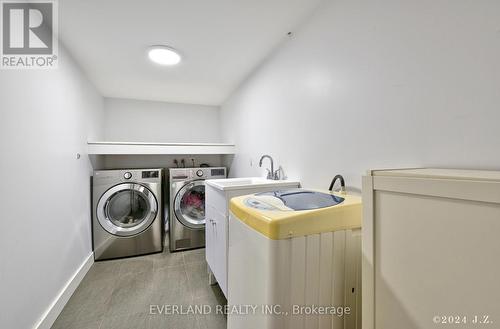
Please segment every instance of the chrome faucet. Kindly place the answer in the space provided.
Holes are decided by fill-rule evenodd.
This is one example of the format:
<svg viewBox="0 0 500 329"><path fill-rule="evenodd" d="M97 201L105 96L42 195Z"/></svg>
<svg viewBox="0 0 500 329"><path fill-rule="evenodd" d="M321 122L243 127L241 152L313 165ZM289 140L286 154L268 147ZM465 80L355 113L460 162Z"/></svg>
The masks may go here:
<svg viewBox="0 0 500 329"><path fill-rule="evenodd" d="M262 167L263 160L266 158L267 158L270 160L270 164L271 166L270 170L266 168L267 172L268 170L267 179L275 180L279 180L278 169L275 173L274 168L274 163L273 158L269 155L263 155L260 159L259 163L259 167Z"/></svg>

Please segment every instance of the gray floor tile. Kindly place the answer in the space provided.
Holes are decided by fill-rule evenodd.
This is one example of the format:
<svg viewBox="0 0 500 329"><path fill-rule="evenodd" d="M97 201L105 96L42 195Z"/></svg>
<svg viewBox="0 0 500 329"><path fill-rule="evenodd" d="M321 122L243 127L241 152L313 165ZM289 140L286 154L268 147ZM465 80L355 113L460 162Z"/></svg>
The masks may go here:
<svg viewBox="0 0 500 329"><path fill-rule="evenodd" d="M202 329L224 329L227 327L227 323L226 319L223 315L211 314L209 315L203 315L196 317L197 323L197 328Z"/></svg>
<svg viewBox="0 0 500 329"><path fill-rule="evenodd" d="M201 297L194 299L193 304L202 305L210 305L213 311L209 314L203 314L196 317L197 323L197 327L200 329L225 329L226 327L227 318L225 314L223 314L223 308L227 303L225 298L222 292L216 284L215 286L210 286L209 290L207 294Z"/></svg>
<svg viewBox="0 0 500 329"><path fill-rule="evenodd" d="M197 325L196 316L189 314L178 314L174 315L156 315L148 317L147 329L198 329Z"/></svg>
<svg viewBox="0 0 500 329"><path fill-rule="evenodd" d="M76 319L76 315L72 313L67 312L64 309L55 321L51 328L54 329L64 329L70 327L70 326Z"/></svg>
<svg viewBox="0 0 500 329"><path fill-rule="evenodd" d="M101 324L99 329L141 329L147 327L148 318L146 314L132 314L130 315L124 315L120 316L108 317L104 318Z"/></svg>
<svg viewBox="0 0 500 329"><path fill-rule="evenodd" d="M51 328L54 329L99 329L101 320L87 320L81 321L83 320L69 319L61 319L59 317Z"/></svg>
<svg viewBox="0 0 500 329"><path fill-rule="evenodd" d="M153 259L148 256L140 257L124 259L121 262L120 271L120 275L133 274L131 273L151 272L153 269Z"/></svg>
<svg viewBox="0 0 500 329"><path fill-rule="evenodd" d="M152 272L140 272L123 275L119 278L111 297L108 308L105 314L105 317L113 317L128 314L143 313L147 313L149 309L149 304L151 297L151 292Z"/></svg>
<svg viewBox="0 0 500 329"><path fill-rule="evenodd" d="M207 292L208 293L200 297L194 298L193 303L196 304L204 304L213 306L220 305L226 305L227 301L222 291L218 285L214 285L212 286L208 286Z"/></svg>
<svg viewBox="0 0 500 329"><path fill-rule="evenodd" d="M181 289L166 287L156 287L152 288L151 296L149 301L150 305L154 305L177 304L185 303L187 304L192 303L193 299L189 287L185 286L187 287Z"/></svg>
<svg viewBox="0 0 500 329"><path fill-rule="evenodd" d="M165 268L154 269L151 288L152 292L151 293L152 297L151 300L152 304L167 304L176 303L191 302L193 297L189 285L185 265Z"/></svg>
<svg viewBox="0 0 500 329"><path fill-rule="evenodd" d="M184 260L185 264L202 263L206 262L205 253L205 248L199 248L201 249L197 249L185 251L181 252L184 258Z"/></svg>
<svg viewBox="0 0 500 329"><path fill-rule="evenodd" d="M180 286L187 284L186 265L180 265L180 266L164 268L155 269L152 273L152 278L154 285L158 285L162 286L166 285L175 287Z"/></svg>
<svg viewBox="0 0 500 329"><path fill-rule="evenodd" d="M183 252L171 253L167 250L163 253L127 259L97 262L92 267L64 308L52 328L59 329L90 329L125 328L176 329L226 328L225 319L223 315L212 314L208 315L192 314L150 314L151 305L208 305L221 305L226 303L225 299L218 286L209 286L204 248Z"/></svg>
<svg viewBox="0 0 500 329"><path fill-rule="evenodd" d="M207 265L204 261L203 263L194 263L186 265L186 270L188 279L188 283L190 287L193 298L197 298L200 297L205 296L211 293L211 287L208 283L208 274Z"/></svg>
<svg viewBox="0 0 500 329"><path fill-rule="evenodd" d="M80 307L79 307L81 303L79 299L75 298L75 292L72 297L71 297L58 317L57 320L61 320L63 322L67 321L65 320L71 321L76 319L80 310Z"/></svg>
<svg viewBox="0 0 500 329"><path fill-rule="evenodd" d="M105 290L101 293L107 292L111 292L115 287L116 283L120 276L117 274L112 274L100 277L99 279L90 279L86 277L84 278L76 290L74 294L75 298L80 298L87 297L92 294L95 294L95 290Z"/></svg>
<svg viewBox="0 0 500 329"><path fill-rule="evenodd" d="M71 327L75 325L83 328L88 327L90 328L94 326L96 322L99 323L107 309L114 286L114 280L110 279L100 278L99 280L91 281L86 280L82 282L68 302L56 321L57 327Z"/></svg>
<svg viewBox="0 0 500 329"><path fill-rule="evenodd" d="M83 281L88 281L93 282L97 280L104 279L108 279L111 277L119 274L121 263L121 261L117 260L110 261L103 261L95 262L92 266L86 275Z"/></svg>
<svg viewBox="0 0 500 329"><path fill-rule="evenodd" d="M101 280L100 284L97 284L91 289L80 297L79 298L75 298L75 302L79 304L79 311L77 316L77 320L82 321L100 320L104 315L107 312L113 291L114 291L114 279L109 279L107 280Z"/></svg>
<svg viewBox="0 0 500 329"><path fill-rule="evenodd" d="M184 265L184 258L181 252L173 253L167 251L160 254L157 254L149 256L153 261L155 271L157 269L163 268L180 266Z"/></svg>

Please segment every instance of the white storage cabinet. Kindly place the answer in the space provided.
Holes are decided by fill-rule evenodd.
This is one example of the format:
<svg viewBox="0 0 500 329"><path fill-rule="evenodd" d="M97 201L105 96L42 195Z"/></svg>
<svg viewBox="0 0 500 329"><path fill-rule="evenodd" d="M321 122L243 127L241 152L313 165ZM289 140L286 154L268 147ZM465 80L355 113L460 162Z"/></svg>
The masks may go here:
<svg viewBox="0 0 500 329"><path fill-rule="evenodd" d="M364 211L363 234L363 298L363 329L396 329L407 328L416 329L439 328L500 328L500 172L463 170L431 169L398 170L372 171L363 179L363 199ZM488 323L481 323L477 321L493 321Z"/></svg>

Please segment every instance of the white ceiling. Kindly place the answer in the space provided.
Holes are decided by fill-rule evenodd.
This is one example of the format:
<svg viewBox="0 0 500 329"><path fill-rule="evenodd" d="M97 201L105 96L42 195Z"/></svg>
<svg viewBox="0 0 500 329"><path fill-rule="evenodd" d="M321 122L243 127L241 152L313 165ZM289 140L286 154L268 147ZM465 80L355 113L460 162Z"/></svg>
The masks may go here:
<svg viewBox="0 0 500 329"><path fill-rule="evenodd" d="M107 97L142 99L186 103L214 105L220 105L242 81L286 36L287 32L292 31L312 13L321 0L151 0L143 1L105 0L60 0L59 33L62 41L102 94ZM163 67L153 64L147 59L146 50L148 46L158 44L169 45L179 50L184 58L180 65L172 67Z"/></svg>

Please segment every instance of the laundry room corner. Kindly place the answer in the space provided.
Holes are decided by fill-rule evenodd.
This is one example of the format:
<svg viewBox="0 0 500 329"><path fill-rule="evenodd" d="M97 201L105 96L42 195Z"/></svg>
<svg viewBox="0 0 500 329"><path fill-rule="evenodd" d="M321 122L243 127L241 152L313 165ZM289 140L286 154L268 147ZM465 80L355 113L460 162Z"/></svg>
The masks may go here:
<svg viewBox="0 0 500 329"><path fill-rule="evenodd" d="M500 152L500 1L478 0L363 1L359 0L194 0L190 1L128 0L0 0L0 324L0 329L437 329L498 329L500 321Z"/></svg>

